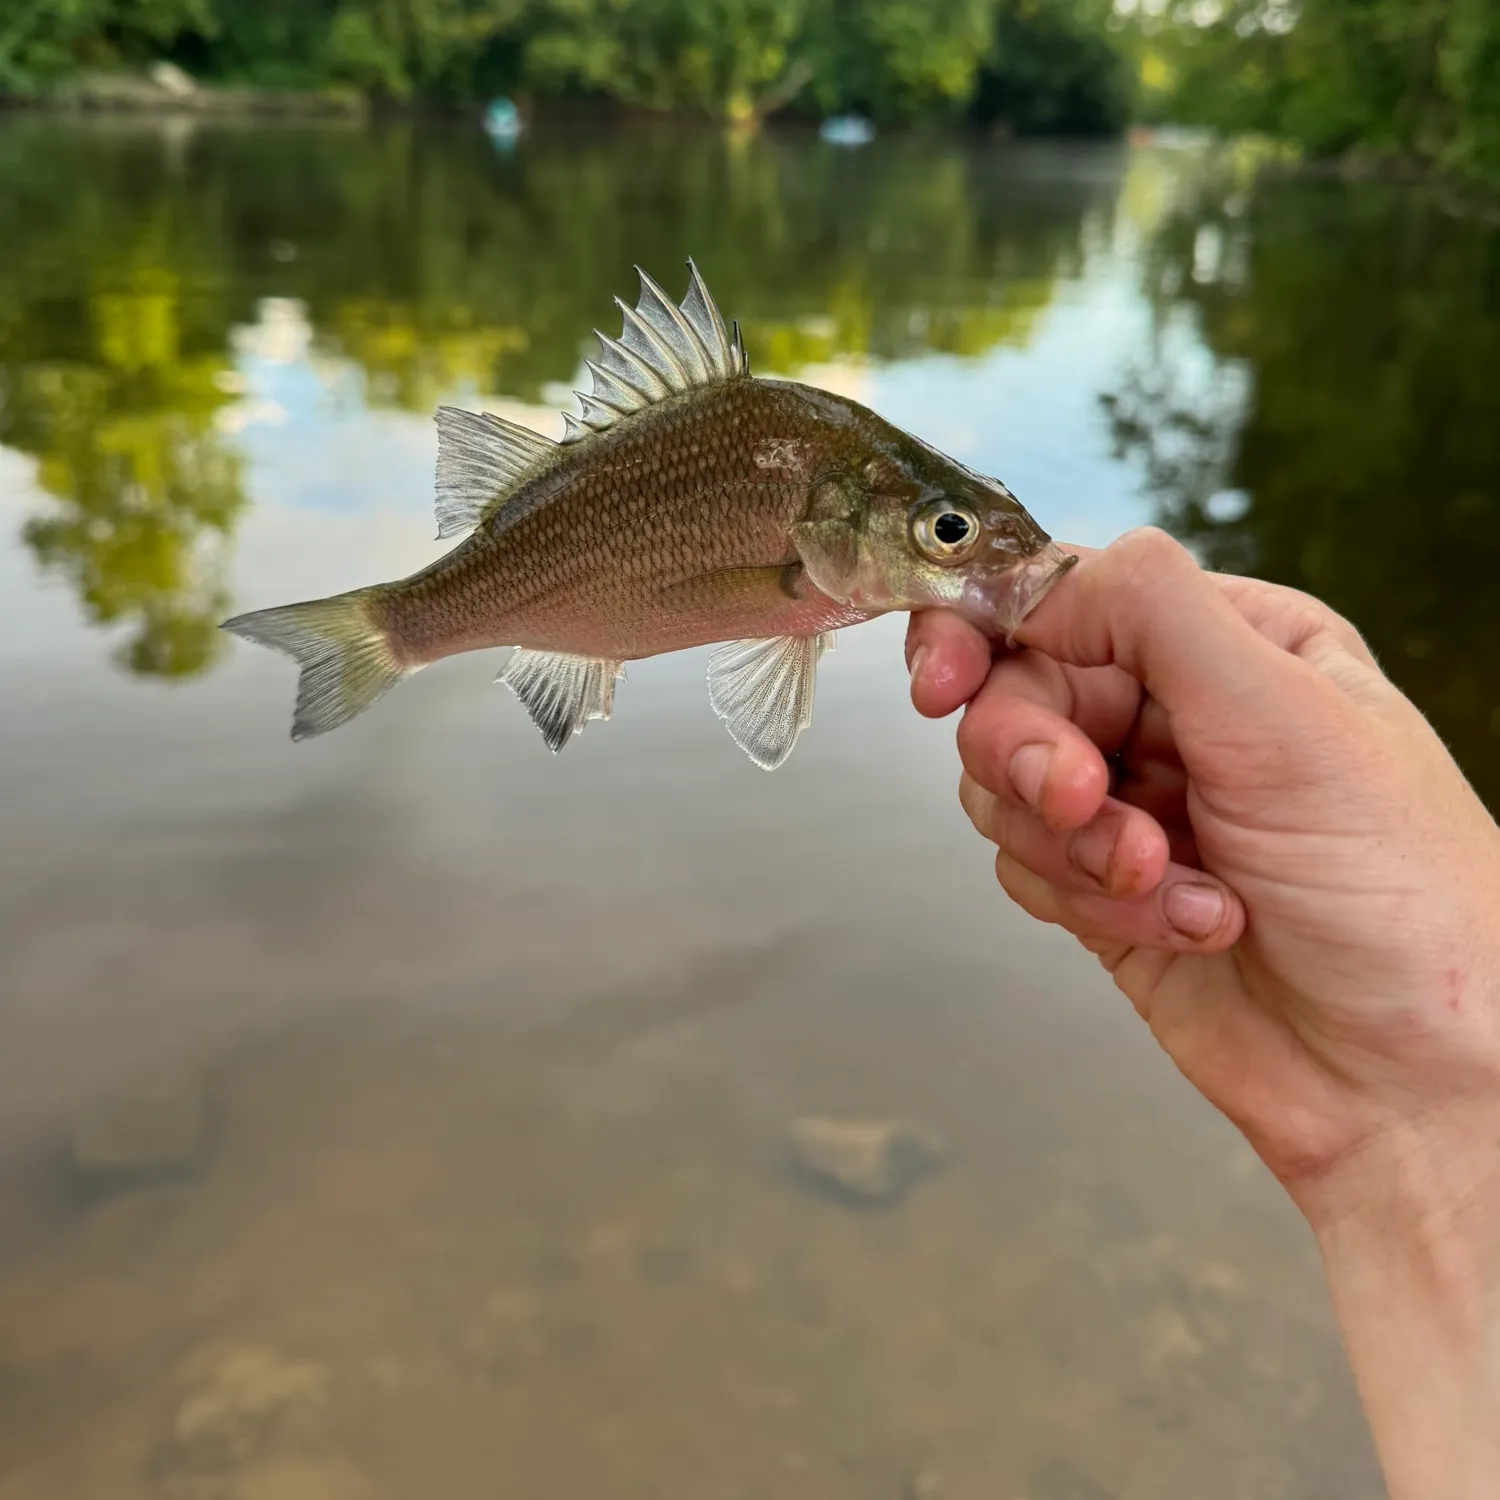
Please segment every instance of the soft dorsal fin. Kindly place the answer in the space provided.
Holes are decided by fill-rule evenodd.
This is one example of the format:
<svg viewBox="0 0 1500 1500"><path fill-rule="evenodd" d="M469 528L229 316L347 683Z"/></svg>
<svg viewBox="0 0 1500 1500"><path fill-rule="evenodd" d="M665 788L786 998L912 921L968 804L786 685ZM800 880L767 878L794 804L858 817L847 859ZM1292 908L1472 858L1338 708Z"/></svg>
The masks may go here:
<svg viewBox="0 0 1500 1500"><path fill-rule="evenodd" d="M634 308L615 298L624 320L621 337L614 340L596 329L601 348L599 359L585 362L592 379L591 391L579 394L582 416L565 415L565 444L604 430L628 414L691 389L749 375L748 361L737 322L728 329L694 262L689 259L690 283L682 304L675 304L650 276L637 266L642 291Z"/></svg>
<svg viewBox="0 0 1500 1500"><path fill-rule="evenodd" d="M437 537L444 538L472 529L486 513L557 451L556 442L495 415L444 406L437 409L435 418L439 433L436 482Z"/></svg>

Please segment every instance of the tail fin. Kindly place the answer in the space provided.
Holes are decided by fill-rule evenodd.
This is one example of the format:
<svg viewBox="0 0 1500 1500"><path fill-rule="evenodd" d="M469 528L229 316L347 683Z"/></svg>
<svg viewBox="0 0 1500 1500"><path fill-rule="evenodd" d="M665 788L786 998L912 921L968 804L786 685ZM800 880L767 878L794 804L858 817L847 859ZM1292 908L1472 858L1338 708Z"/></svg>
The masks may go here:
<svg viewBox="0 0 1500 1500"><path fill-rule="evenodd" d="M367 588L327 598L249 613L224 622L221 628L292 656L302 666L292 730L293 741L311 738L334 728L361 713L416 668L399 663L385 629L374 621L369 607L380 589Z"/></svg>

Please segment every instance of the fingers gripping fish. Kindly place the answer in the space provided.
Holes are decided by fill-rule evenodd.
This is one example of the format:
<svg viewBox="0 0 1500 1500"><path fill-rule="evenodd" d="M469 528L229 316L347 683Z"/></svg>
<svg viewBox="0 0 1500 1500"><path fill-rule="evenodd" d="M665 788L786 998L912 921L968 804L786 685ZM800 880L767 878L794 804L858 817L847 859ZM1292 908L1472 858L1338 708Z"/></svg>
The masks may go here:
<svg viewBox="0 0 1500 1500"><path fill-rule="evenodd" d="M439 538L468 534L452 551L405 579L235 617L223 628L293 656L302 668L291 736L299 740L327 732L364 711L404 677L448 655L503 646L516 648L498 677L516 694L555 753L592 719L609 719L625 662L718 642L707 669L710 702L738 745L763 769L780 766L811 719L817 664L838 630L892 611L948 607L997 637L1009 634L1070 563L1003 484L975 473L849 399L795 382L752 377L737 322L729 329L691 260L688 294L676 305L644 271L635 308L616 298L624 324L620 339L600 334L590 390L558 443L490 414L439 408L436 503Z"/></svg>

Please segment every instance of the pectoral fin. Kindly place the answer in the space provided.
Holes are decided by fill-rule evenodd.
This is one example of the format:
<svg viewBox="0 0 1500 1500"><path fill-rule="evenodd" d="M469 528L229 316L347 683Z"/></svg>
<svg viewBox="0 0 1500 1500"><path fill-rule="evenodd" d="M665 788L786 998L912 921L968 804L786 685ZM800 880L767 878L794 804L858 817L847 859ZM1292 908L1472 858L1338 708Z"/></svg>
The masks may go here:
<svg viewBox="0 0 1500 1500"><path fill-rule="evenodd" d="M613 660L517 648L496 679L516 693L555 754L592 719L610 719L616 680L625 677L623 663Z"/></svg>
<svg viewBox="0 0 1500 1500"><path fill-rule="evenodd" d="M831 598L844 602L848 601L858 573L858 537L854 528L844 519L826 519L799 523L790 528L789 538L803 564L807 576L819 591Z"/></svg>
<svg viewBox="0 0 1500 1500"><path fill-rule="evenodd" d="M709 662L709 693L713 709L726 724L733 739L761 769L772 770L784 763L803 730L811 723L817 663L824 651L833 645L834 631L811 637L788 636L735 642L715 650Z"/></svg>

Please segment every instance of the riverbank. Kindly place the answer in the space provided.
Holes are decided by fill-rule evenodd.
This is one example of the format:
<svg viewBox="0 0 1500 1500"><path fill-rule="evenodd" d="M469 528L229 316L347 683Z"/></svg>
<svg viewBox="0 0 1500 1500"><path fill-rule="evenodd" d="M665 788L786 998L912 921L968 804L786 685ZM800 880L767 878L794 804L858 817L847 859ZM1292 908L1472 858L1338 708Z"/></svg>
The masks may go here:
<svg viewBox="0 0 1500 1500"><path fill-rule="evenodd" d="M0 96L0 110L149 119L188 119L250 122L335 120L358 123L380 117L477 115L477 110L416 103L376 102L352 87L331 86L320 89L284 89L202 82L169 62L157 62L144 72L100 71L77 74L34 96ZM1360 148L1332 157L1310 156L1288 142L1262 136L1219 138L1206 129L1139 123L1123 136L1133 146L1230 157L1236 170L1252 178L1317 179L1424 187L1441 191L1449 212L1490 222L1500 221L1500 197L1484 184L1442 170L1432 162L1402 154ZM705 116L631 108L615 104L551 101L539 112L554 123L607 114L616 125L628 121L676 122L688 128L725 125ZM970 124L968 131L1004 140L1014 136L1003 124L983 128ZM798 122L813 129L815 120Z"/></svg>
<svg viewBox="0 0 1500 1500"><path fill-rule="evenodd" d="M7 107L50 112L212 118L316 119L323 118L360 119L371 113L366 98L356 90L333 87L316 90L273 89L250 86L201 83L170 63L158 63L145 72L103 71L77 74L32 97L11 97L0 101Z"/></svg>

